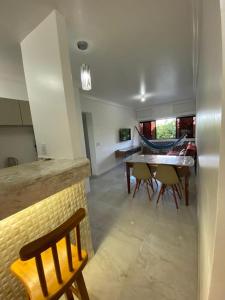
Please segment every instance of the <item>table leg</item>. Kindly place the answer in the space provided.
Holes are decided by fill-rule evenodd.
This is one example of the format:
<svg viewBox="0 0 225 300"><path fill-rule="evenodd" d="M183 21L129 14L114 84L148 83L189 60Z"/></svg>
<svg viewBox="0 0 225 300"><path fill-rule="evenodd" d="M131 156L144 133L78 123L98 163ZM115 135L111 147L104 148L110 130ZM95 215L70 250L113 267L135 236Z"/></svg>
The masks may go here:
<svg viewBox="0 0 225 300"><path fill-rule="evenodd" d="M191 176L187 175L185 177L185 201L187 207L189 204L189 177Z"/></svg>
<svg viewBox="0 0 225 300"><path fill-rule="evenodd" d="M128 194L130 194L130 167L128 163L126 163L126 170L127 182L127 186Z"/></svg>

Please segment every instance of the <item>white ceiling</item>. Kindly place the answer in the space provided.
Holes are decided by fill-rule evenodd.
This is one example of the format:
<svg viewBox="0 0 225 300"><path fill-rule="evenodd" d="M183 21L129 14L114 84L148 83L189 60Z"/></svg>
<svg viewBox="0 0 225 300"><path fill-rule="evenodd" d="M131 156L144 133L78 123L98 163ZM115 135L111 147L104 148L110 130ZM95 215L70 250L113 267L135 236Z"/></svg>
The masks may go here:
<svg viewBox="0 0 225 300"><path fill-rule="evenodd" d="M70 0L0 0L0 72L6 76L12 76L16 79L24 78L19 42L54 9L58 9L66 18L68 26L73 71L77 80L79 80L79 68L82 63L87 63L91 66L93 89L89 94L94 97L140 108L146 105L180 100L193 99L192 45L192 17L191 0ZM84 53L75 48L76 40L87 40L90 48ZM148 97L145 103L140 103L140 95L144 91Z"/></svg>

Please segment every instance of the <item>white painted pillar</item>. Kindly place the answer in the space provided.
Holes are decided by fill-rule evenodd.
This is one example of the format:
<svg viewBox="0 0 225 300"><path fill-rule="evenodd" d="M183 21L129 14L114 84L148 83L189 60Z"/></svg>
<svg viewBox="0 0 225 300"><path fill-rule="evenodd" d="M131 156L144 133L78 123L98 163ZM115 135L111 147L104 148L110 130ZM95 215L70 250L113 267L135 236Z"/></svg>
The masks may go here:
<svg viewBox="0 0 225 300"><path fill-rule="evenodd" d="M57 11L54 11L41 23L21 42L21 46L25 75L36 141L37 145L38 157L48 157L57 159L64 158L74 158L86 156L84 149L84 140L80 106L79 93L74 91L66 30L64 19Z"/></svg>

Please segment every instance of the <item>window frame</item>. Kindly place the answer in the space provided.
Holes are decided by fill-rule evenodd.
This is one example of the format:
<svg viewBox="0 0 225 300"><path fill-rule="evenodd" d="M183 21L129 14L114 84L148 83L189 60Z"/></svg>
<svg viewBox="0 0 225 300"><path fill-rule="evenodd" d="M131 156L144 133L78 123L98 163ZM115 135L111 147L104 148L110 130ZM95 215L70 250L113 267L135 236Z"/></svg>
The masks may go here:
<svg viewBox="0 0 225 300"><path fill-rule="evenodd" d="M173 138L157 139L157 128L156 124L157 120L156 119L141 121L139 121L139 127L140 129L140 124L149 123L154 122L155 124L155 138L150 138L150 140L156 140L161 141L177 139L179 138L178 135L178 130L177 121L178 119L189 118L193 117L193 122L192 137L187 137L190 138L195 138L196 119L196 115L192 114L191 115L175 117L162 118L161 120L164 119L164 120L169 119L175 119L175 123L176 127L175 137ZM144 125L142 125L142 130L141 130L143 135L144 135L143 128ZM158 120L160 120L159 118ZM151 129L151 126L150 127ZM152 129L151 130L152 132Z"/></svg>
<svg viewBox="0 0 225 300"><path fill-rule="evenodd" d="M176 137L177 139L181 137L182 136L178 136L178 131L177 120L180 119L191 118L192 116L192 136L190 137L186 137L190 139L193 138L195 138L196 121L196 115L192 114L192 115L183 116L179 117L176 118Z"/></svg>

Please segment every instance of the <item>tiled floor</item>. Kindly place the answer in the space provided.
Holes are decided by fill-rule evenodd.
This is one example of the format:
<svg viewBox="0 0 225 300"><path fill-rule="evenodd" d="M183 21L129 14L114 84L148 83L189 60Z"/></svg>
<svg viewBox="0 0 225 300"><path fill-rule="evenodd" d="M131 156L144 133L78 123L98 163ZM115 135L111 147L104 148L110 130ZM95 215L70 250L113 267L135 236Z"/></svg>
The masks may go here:
<svg viewBox="0 0 225 300"><path fill-rule="evenodd" d="M197 228L194 189L194 175L191 181L190 206L186 207L182 201L178 212L171 196L168 193L156 208L156 193L152 196L153 202L149 201L144 187L137 193L134 199L126 191L124 167L120 166L97 178L91 179L91 192L88 199L93 241L96 253L85 269L84 275L91 300L197 300Z"/></svg>

